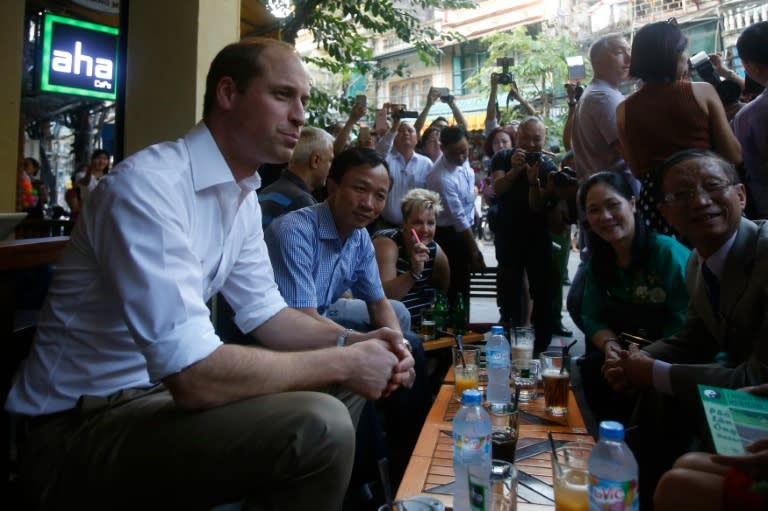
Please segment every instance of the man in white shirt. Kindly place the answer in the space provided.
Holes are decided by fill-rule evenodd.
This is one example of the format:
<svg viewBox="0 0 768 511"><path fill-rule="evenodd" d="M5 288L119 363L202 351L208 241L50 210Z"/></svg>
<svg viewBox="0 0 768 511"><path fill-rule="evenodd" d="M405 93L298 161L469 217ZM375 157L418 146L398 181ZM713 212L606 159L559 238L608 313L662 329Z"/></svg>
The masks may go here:
<svg viewBox="0 0 768 511"><path fill-rule="evenodd" d="M431 170L433 163L428 157L415 152L418 137L416 131L410 123L402 123L398 117L394 116L392 128L384 135L377 145L376 150L385 157L389 169L392 182L384 209L377 227L383 228L398 226L403 222L400 202L407 192L415 188L424 188L427 176Z"/></svg>
<svg viewBox="0 0 768 511"><path fill-rule="evenodd" d="M450 280L448 296L452 307L455 302L457 293L461 293L468 304L470 275L471 271L482 271L485 267L483 256L475 239L473 230L474 212L475 178L468 161L469 142L466 130L461 126L445 127L441 132L440 139L443 151L427 178L426 188L439 193L444 207L437 217L437 227L435 239L448 257L450 268Z"/></svg>
<svg viewBox="0 0 768 511"><path fill-rule="evenodd" d="M260 180L255 171L261 164L288 161L299 138L309 94L308 76L292 47L272 40L252 39L227 46L214 58L207 78L203 120L183 139L147 148L121 163L102 182L85 208L57 269L30 354L16 373L5 408L21 419L26 435L20 473L29 508L141 509L149 502L163 509L204 509L245 498L245 508L339 509L351 470L354 441L353 423L365 399L376 399L390 393L408 378L413 361L398 332L383 328L368 334L355 334L287 307L276 287L264 242L256 193ZM214 331L205 303L220 290L235 312L235 324L253 335L259 347L223 344ZM348 405L329 395L308 389L330 389Z"/></svg>

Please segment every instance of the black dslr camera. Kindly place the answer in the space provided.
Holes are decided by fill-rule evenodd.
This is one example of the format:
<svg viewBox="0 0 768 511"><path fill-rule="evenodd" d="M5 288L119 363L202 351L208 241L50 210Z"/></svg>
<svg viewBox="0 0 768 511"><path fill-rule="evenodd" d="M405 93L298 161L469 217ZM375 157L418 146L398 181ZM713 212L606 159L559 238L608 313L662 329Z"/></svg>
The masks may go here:
<svg viewBox="0 0 768 511"><path fill-rule="evenodd" d="M555 187L560 188L566 188L569 186L574 186L578 184L578 180L577 179L574 171L569 167L564 167L561 171L557 172L551 172L548 177L552 179Z"/></svg>
<svg viewBox="0 0 768 511"><path fill-rule="evenodd" d="M701 51L689 58L689 67L693 70L705 81L716 87L722 80L715 70L707 53L703 51Z"/></svg>
<svg viewBox="0 0 768 511"><path fill-rule="evenodd" d="M501 58L497 58L496 65L502 67L502 72L497 74L498 78L498 83L503 85L507 85L512 84L514 79L512 75L509 71L509 67L514 65L514 58L510 57L505 57Z"/></svg>
<svg viewBox="0 0 768 511"><path fill-rule="evenodd" d="M525 155L525 161L527 165L532 166L541 161L542 159L542 153L540 152L526 152Z"/></svg>

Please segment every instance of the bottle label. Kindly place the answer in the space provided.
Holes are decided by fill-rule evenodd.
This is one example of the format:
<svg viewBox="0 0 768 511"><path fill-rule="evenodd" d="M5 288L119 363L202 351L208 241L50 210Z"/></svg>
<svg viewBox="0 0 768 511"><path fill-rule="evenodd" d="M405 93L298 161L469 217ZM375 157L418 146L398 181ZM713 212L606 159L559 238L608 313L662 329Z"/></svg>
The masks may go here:
<svg viewBox="0 0 768 511"><path fill-rule="evenodd" d="M589 511L638 511L639 507L638 494L638 480L620 481L616 481L599 478L591 474L589 475Z"/></svg>
<svg viewBox="0 0 768 511"><path fill-rule="evenodd" d="M454 432L454 455L461 461L467 461L480 459L480 457L484 457L490 460L491 450L491 435L477 437L465 435Z"/></svg>
<svg viewBox="0 0 768 511"><path fill-rule="evenodd" d="M489 488L489 482L488 480L489 474L484 472L481 467L471 466L468 471L469 493L469 502L471 511L487 511L487 495Z"/></svg>
<svg viewBox="0 0 768 511"><path fill-rule="evenodd" d="M487 350L486 353L486 365L489 367L505 367L504 353L502 351L494 350Z"/></svg>

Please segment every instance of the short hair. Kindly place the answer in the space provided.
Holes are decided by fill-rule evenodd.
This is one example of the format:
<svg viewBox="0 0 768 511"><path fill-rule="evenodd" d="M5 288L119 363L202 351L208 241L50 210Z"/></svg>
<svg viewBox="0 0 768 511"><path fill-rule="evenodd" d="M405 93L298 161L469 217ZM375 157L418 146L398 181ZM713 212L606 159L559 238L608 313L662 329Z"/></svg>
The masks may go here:
<svg viewBox="0 0 768 511"><path fill-rule="evenodd" d="M417 144L417 148L423 148L424 142L432 133L436 134L439 142L441 129L434 127L429 127L422 133Z"/></svg>
<svg viewBox="0 0 768 511"><path fill-rule="evenodd" d="M318 152L333 146L334 138L326 131L318 128L305 126L301 129L299 141L295 147L289 162L289 166L293 165L306 163L314 152Z"/></svg>
<svg viewBox="0 0 768 511"><path fill-rule="evenodd" d="M452 145L459 142L463 139L469 139L468 134L465 128L460 125L455 126L448 126L441 130L440 135L440 141L442 146Z"/></svg>
<svg viewBox="0 0 768 511"><path fill-rule="evenodd" d="M655 179L656 197L658 204L662 202L665 195L663 185L665 178L669 173L672 168L686 161L699 159L708 160L713 163L721 169L732 184L740 183L740 178L738 172L733 164L726 160L716 153L708 150L696 149L689 149L675 153L666 159L661 165L656 173Z"/></svg>
<svg viewBox="0 0 768 511"><path fill-rule="evenodd" d="M611 42L618 39L625 39L623 34L617 32L604 35L595 41L589 49L589 58L594 67L595 61L600 59L609 48Z"/></svg>
<svg viewBox="0 0 768 511"><path fill-rule="evenodd" d="M505 127L500 126L493 129L487 136L483 146L483 150L485 155L489 157L492 157L494 153L493 148L493 141L498 133L504 133L508 135L513 145L514 145L514 138Z"/></svg>
<svg viewBox="0 0 768 511"><path fill-rule="evenodd" d="M230 77L234 82L238 92L244 94L252 80L262 75L264 71L263 65L260 58L263 51L269 48L282 48L295 53L295 49L289 44L273 39L253 37L226 46L216 55L211 63L206 79L206 87L203 108L203 117L207 118L211 113L216 102L216 89L219 82L223 77Z"/></svg>
<svg viewBox="0 0 768 511"><path fill-rule="evenodd" d="M518 130L519 130L525 125L531 123L535 123L535 124L544 126L546 129L546 125L544 122L540 117L533 115L532 115L525 118L520 122L518 126Z"/></svg>
<svg viewBox="0 0 768 511"><path fill-rule="evenodd" d="M611 285L616 277L617 262L615 252L609 243L598 236L586 223L585 231L587 238L587 243L591 256L591 267L600 288L606 289ZM578 191L578 201L581 211L586 215L586 201L588 193L594 185L601 184L607 185L628 201L635 197L633 189L629 181L622 173L610 171L601 171L590 176L580 187ZM641 217L640 210L636 205L634 215L635 230L631 248L631 267L640 269L646 265L655 244L655 235L645 224Z"/></svg>
<svg viewBox="0 0 768 511"><path fill-rule="evenodd" d="M447 124L448 124L448 119L442 116L439 116L433 120L430 124L430 127L432 127L438 122L443 122Z"/></svg>
<svg viewBox="0 0 768 511"><path fill-rule="evenodd" d="M362 165L368 165L372 168L381 165L385 168L388 176L389 184L388 189L391 189L392 181L389 168L384 157L374 150L360 147L353 147L343 151L334 158L329 173L329 178L336 183L340 184L345 174L350 168Z"/></svg>
<svg viewBox="0 0 768 511"><path fill-rule="evenodd" d="M763 65L768 65L768 21L762 21L749 26L742 32L737 41L737 47L739 58L745 62L752 62Z"/></svg>
<svg viewBox="0 0 768 511"><path fill-rule="evenodd" d="M687 45L687 38L677 26L666 22L656 22L644 26L636 34L633 40L629 73L632 77L641 79L647 82L658 82L675 80L679 58Z"/></svg>
<svg viewBox="0 0 768 511"><path fill-rule="evenodd" d="M407 192L400 201L401 211L404 219L407 219L415 211L432 211L436 217L443 209L440 199L440 195L436 192L421 188L414 188Z"/></svg>

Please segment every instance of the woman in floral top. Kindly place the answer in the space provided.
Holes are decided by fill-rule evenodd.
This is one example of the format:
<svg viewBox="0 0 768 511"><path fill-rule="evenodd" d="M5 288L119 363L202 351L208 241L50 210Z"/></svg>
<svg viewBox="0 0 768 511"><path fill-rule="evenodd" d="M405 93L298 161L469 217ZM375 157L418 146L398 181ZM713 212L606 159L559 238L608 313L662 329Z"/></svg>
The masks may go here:
<svg viewBox="0 0 768 511"><path fill-rule="evenodd" d="M601 172L591 176L580 188L578 199L589 225L587 239L590 255L586 271L582 315L587 340L587 356L581 365L585 394L596 420L626 420L633 404L622 396L616 395L602 377L601 368L605 359L617 357L621 348L616 339L621 332L653 340L670 335L682 328L688 304L688 296L685 281L685 266L690 253L687 248L672 238L649 230L641 220L631 186L621 174L610 172Z"/></svg>

